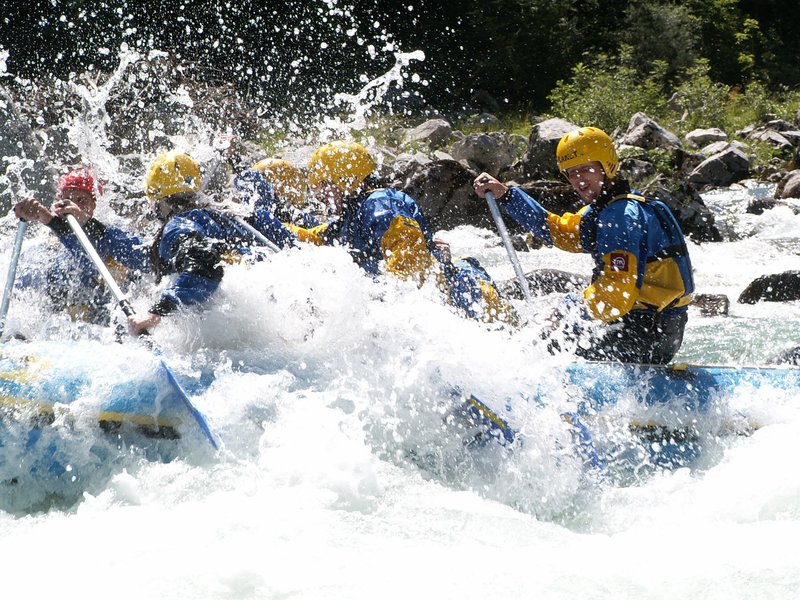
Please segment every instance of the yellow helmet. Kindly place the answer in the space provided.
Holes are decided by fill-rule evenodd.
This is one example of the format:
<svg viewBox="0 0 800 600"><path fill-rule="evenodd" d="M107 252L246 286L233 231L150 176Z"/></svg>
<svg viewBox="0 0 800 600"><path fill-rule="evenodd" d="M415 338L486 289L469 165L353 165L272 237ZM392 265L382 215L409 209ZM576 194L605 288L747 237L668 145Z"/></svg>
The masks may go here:
<svg viewBox="0 0 800 600"><path fill-rule="evenodd" d="M279 198L287 201L299 208L305 207L306 203L305 191L306 185L306 177L300 168L287 160L274 158L268 158L255 163L252 168L262 172L268 182L272 184Z"/></svg>
<svg viewBox="0 0 800 600"><path fill-rule="evenodd" d="M562 173L574 167L591 162L596 161L600 163L609 179L613 179L619 168L619 162L615 148L611 139L604 131L594 127L584 127L566 134L562 137L556 149L558 167Z"/></svg>
<svg viewBox="0 0 800 600"><path fill-rule="evenodd" d="M145 190L149 199L155 201L176 194L199 192L201 185L201 176L198 164L189 155L176 151L172 151L156 157L149 167L145 183Z"/></svg>
<svg viewBox="0 0 800 600"><path fill-rule="evenodd" d="M310 186L315 187L324 181L330 181L344 193L351 193L376 169L376 163L366 148L359 143L347 141L334 141L319 148L314 152L308 164L308 179Z"/></svg>

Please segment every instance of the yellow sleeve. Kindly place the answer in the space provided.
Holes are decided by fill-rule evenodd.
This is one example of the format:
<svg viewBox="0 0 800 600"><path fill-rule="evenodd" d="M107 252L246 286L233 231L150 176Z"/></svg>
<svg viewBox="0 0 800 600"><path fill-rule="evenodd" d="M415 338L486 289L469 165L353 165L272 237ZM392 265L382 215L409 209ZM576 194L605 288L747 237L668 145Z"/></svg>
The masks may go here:
<svg viewBox="0 0 800 600"><path fill-rule="evenodd" d="M579 227L581 220L581 214L565 213L561 215L549 212L547 217L549 230L554 246L563 250L577 253L582 252Z"/></svg>
<svg viewBox="0 0 800 600"><path fill-rule="evenodd" d="M602 275L584 290L583 294L590 316L605 322L613 321L620 318L631 310L639 295L636 285L637 277L637 263L635 255L622 251L615 251L605 255L603 259L604 265Z"/></svg>
<svg viewBox="0 0 800 600"><path fill-rule="evenodd" d="M295 235L299 241L320 246L325 244L324 243L323 235L328 226L327 223L308 229L304 228L288 223L284 223Z"/></svg>
<svg viewBox="0 0 800 600"><path fill-rule="evenodd" d="M431 266L434 260L428 248L425 237L419 224L414 220L404 216L396 216L392 221L381 239L381 247L387 266L387 271L405 279L415 277L420 285L424 282L426 272Z"/></svg>

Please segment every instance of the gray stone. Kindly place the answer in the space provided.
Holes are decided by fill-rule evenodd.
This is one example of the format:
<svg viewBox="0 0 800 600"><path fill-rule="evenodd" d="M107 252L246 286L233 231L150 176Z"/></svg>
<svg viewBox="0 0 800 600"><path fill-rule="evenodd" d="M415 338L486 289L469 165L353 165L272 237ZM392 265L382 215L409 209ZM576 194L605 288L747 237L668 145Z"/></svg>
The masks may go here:
<svg viewBox="0 0 800 600"><path fill-rule="evenodd" d="M750 170L750 162L747 156L737 149L731 147L706 159L690 174L688 181L692 184L698 186L727 186L748 177Z"/></svg>
<svg viewBox="0 0 800 600"><path fill-rule="evenodd" d="M760 301L779 302L794 301L800 299L800 271L788 271L783 273L763 275L752 281L739 296L738 303L753 304Z"/></svg>
<svg viewBox="0 0 800 600"><path fill-rule="evenodd" d="M620 142L629 145L638 146L648 150L657 148L676 149L682 148L682 144L676 135L663 128L655 121L642 112L638 112L631 117L627 131Z"/></svg>
<svg viewBox="0 0 800 600"><path fill-rule="evenodd" d="M727 134L722 130L718 128L709 128L707 129L696 129L686 134L685 139L688 145L694 148L699 148L713 142L726 141L728 138Z"/></svg>
<svg viewBox="0 0 800 600"><path fill-rule="evenodd" d="M800 198L800 170L793 170L783 177L776 188L774 196L776 198L782 199L791 198Z"/></svg>
<svg viewBox="0 0 800 600"><path fill-rule="evenodd" d="M532 129L528 139L528 146L527 150L521 159L519 167L515 169L523 178L528 179L547 177L559 177L559 172L556 160L556 149L559 142L564 135L578 128L577 126L563 119L553 118L538 123Z"/></svg>
<svg viewBox="0 0 800 600"><path fill-rule="evenodd" d="M452 146L450 153L454 159L466 162L467 166L477 171L484 171L495 176L503 169L511 165L517 157L517 148L506 134L498 133L475 133L467 135L464 139L457 142Z"/></svg>
<svg viewBox="0 0 800 600"><path fill-rule="evenodd" d="M448 142L453 131L451 124L443 119L430 119L405 133L404 140L405 144L424 143L433 148L441 146Z"/></svg>

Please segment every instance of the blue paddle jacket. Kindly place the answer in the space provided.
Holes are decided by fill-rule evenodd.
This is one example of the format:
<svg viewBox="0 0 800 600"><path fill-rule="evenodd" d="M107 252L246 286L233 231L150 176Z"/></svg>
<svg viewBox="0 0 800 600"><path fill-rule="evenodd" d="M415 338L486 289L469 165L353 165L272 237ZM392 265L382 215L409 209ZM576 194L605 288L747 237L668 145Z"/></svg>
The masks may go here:
<svg viewBox="0 0 800 600"><path fill-rule="evenodd" d="M192 208L181 212L171 217L156 238L152 250L157 282L165 275L175 275L169 286L162 291L159 298L150 309L151 314L166 315L183 305L195 305L207 301L217 289L224 273L223 265L240 262L244 257L259 261L263 255L256 249L262 246L248 230L231 217L210 208ZM253 225L262 233L284 229L280 238L288 240L293 239L293 235L265 210L258 210L254 212Z"/></svg>
<svg viewBox="0 0 800 600"><path fill-rule="evenodd" d="M46 273L48 294L55 309L67 311L73 318L104 325L110 322L109 305L113 299L96 268L65 220L55 216L48 225L60 241L63 249L55 255ZM126 232L119 228L107 226L92 217L83 227L84 232L122 289L126 289L128 284L138 280L142 274L152 270L149 252L138 236Z"/></svg>
<svg viewBox="0 0 800 600"><path fill-rule="evenodd" d="M549 212L522 190L513 187L499 200L503 211L545 243L568 251L590 253L595 263L591 284L583 291L583 300L590 317L607 322L615 321L632 310L640 310L685 312L694 290L692 268L684 237L677 222L668 207L661 202L632 192L624 180L616 180L592 203L582 208L577 214L567 213L560 215Z"/></svg>
<svg viewBox="0 0 800 600"><path fill-rule="evenodd" d="M264 174L256 169L247 169L241 174L234 178L234 186L238 191L243 204L252 206L255 211L263 210L274 216L277 221L287 225L295 225L305 228L312 228L320 225L319 220L312 215L295 207L278 197L272 184L268 182ZM280 230L263 232L269 239L281 247L286 243L284 237L288 231L284 226ZM291 236L289 240L293 243L295 237Z"/></svg>
<svg viewBox="0 0 800 600"><path fill-rule="evenodd" d="M432 233L415 200L404 192L389 187L371 191L347 201L344 211L337 219L310 229L294 227L292 229L301 241L330 245L337 244L347 247L355 262L371 275L377 276L384 270L403 279L414 279L420 286L434 267L438 269L440 276L437 282L452 304L470 317L487 321L499 320L512 321L513 309L501 296L490 276L473 257L455 262L444 261L434 243Z"/></svg>

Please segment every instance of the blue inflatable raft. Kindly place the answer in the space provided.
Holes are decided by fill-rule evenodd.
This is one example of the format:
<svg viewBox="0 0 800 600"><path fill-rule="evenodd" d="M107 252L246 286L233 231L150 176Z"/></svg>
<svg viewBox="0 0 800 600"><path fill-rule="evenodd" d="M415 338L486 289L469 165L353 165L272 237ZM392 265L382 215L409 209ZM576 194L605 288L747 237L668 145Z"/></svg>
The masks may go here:
<svg viewBox="0 0 800 600"><path fill-rule="evenodd" d="M157 356L139 345L130 344L110 345L90 341L66 342L9 342L0 346L0 449L0 483L16 481L22 476L53 477L76 471L81 464L90 470L98 461L112 460L119 451L128 452L134 447L148 458L169 460L179 453L177 443L208 446L202 439L205 435L175 384L169 378L171 374ZM181 377L190 394L198 394L205 386L199 380Z"/></svg>
<svg viewBox="0 0 800 600"><path fill-rule="evenodd" d="M772 396L800 396L800 367L732 367L677 364L663 366L592 362L581 362L553 368L546 373L541 385L517 398L497 398L470 396L464 398L465 411L479 431L480 442L491 439L510 446L523 442L520 432L532 429L526 421L534 406L559 407L563 417L574 429L576 439L586 458L593 466L603 468L619 450L618 446L605 447L601 430L603 422L623 423L630 432L642 439L652 464L671 467L687 466L699 456L704 432L716 435L747 435L759 426L751 417L738 411L733 400L756 395L759 402L768 402Z"/></svg>

